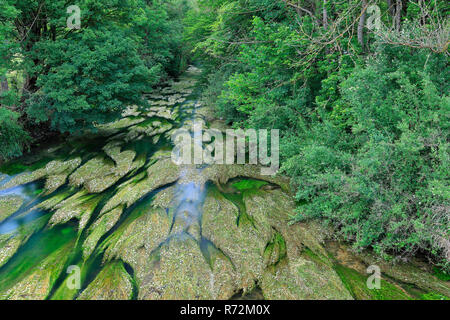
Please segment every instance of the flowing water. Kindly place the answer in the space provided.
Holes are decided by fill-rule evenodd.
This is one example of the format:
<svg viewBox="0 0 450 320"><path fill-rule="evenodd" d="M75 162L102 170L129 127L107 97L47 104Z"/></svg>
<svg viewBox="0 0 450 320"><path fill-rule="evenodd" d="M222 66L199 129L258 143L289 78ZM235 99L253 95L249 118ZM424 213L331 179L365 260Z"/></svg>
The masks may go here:
<svg viewBox="0 0 450 320"><path fill-rule="evenodd" d="M280 177L261 176L258 166L242 165L176 166L171 158L171 136L178 127L190 130L195 121L224 129L225 125L212 116L210 110L199 102L196 81L200 71L192 66L183 77L147 96L151 106L145 110L129 108L120 121L98 127L96 131L47 147L36 155L28 156L3 166L0 171L0 299L307 299L405 299L429 297L441 298L450 295L448 282L433 277L420 263L394 266L381 262L383 270L382 288L377 291L367 290L365 268L377 261L371 254L354 255L345 245L325 242L327 232L314 223L289 224L295 208L287 179Z"/></svg>

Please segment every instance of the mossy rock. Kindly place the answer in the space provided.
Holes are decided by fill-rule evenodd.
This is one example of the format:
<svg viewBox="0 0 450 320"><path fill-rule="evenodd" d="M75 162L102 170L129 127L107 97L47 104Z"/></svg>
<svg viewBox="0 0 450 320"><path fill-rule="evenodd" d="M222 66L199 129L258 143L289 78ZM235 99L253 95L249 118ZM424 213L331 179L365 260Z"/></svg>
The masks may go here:
<svg viewBox="0 0 450 320"><path fill-rule="evenodd" d="M274 184L279 185L284 192L289 192L290 188L290 184L289 180L285 177L279 176L270 176L261 174L261 167L256 165L224 165L214 164L205 169L203 173L208 179L213 181L219 184L226 184L230 180L239 177L246 177L268 182Z"/></svg>
<svg viewBox="0 0 450 320"><path fill-rule="evenodd" d="M115 261L105 265L96 277L79 296L76 300L130 300L133 295L133 280L126 270L122 262L120 261Z"/></svg>
<svg viewBox="0 0 450 320"><path fill-rule="evenodd" d="M119 186L114 194L106 203L101 210L101 214L107 212L120 205L125 205L127 208L140 199L146 193L141 192L144 185L144 181L146 178L146 172L123 183Z"/></svg>
<svg viewBox="0 0 450 320"><path fill-rule="evenodd" d="M192 214L187 211L178 212L175 216L171 232L171 234L177 234L185 232L192 236L195 240L200 241L201 239L201 231L200 222L197 216L193 216Z"/></svg>
<svg viewBox="0 0 450 320"><path fill-rule="evenodd" d="M92 214L97 206L101 200L103 196L101 195L96 195L88 194L86 190L81 190L81 191L61 202L54 207L55 212L53 214L49 222L49 226L54 226L59 224L63 224L69 221L74 218L79 219L79 231L81 232L87 224Z"/></svg>
<svg viewBox="0 0 450 320"><path fill-rule="evenodd" d="M48 177L45 184L46 193L49 194L50 194L65 184L67 180L68 174L62 174L58 175L53 175Z"/></svg>
<svg viewBox="0 0 450 320"><path fill-rule="evenodd" d="M110 211L105 213L98 218L96 220L88 230L88 235L82 246L83 259L87 259L91 255L101 237L105 235L108 231L112 229L119 220L123 211L123 206L120 206Z"/></svg>
<svg viewBox="0 0 450 320"><path fill-rule="evenodd" d="M47 177L45 185L46 193L49 194L53 192L66 183L68 176L77 168L78 168L81 163L81 158L76 158L64 162L62 161L53 161L48 163L46 167Z"/></svg>
<svg viewBox="0 0 450 320"><path fill-rule="evenodd" d="M267 268L260 282L261 288L266 299L275 299L292 300L305 299L309 300L318 299L322 300L329 299L337 300L344 299L352 299L351 295L333 269L326 264L322 264L303 256L290 257L286 260L281 262L279 265Z"/></svg>
<svg viewBox="0 0 450 320"><path fill-rule="evenodd" d="M42 168L31 172L27 172L19 174L15 176L10 180L0 187L0 191L12 188L39 180L45 177L47 173L45 169L46 168Z"/></svg>
<svg viewBox="0 0 450 320"><path fill-rule="evenodd" d="M166 210L168 203L168 195L173 194L173 186L168 193L160 192L152 203L153 209L136 208L138 218L133 217L134 213L130 214L130 221L120 226L102 245L105 251L105 260L110 261L116 259L120 259L128 263L135 272L136 282L139 289L139 299L166 299L195 298L195 292L206 291L198 294L203 298L230 298L236 287L229 282L233 268L229 260L223 256L214 257L212 267L204 258L197 241L188 235L169 236L173 218ZM206 271L209 275L206 288L205 283L187 282L183 285L178 277L195 277L204 279ZM177 238L188 242L180 247L174 244L168 245ZM188 254L185 259L183 246L187 246L195 258ZM180 259L193 266L184 268L179 267ZM177 277L168 277L167 275L176 270ZM192 276L192 272L196 272L197 276ZM163 286L163 292L157 290ZM184 289L176 290L182 285Z"/></svg>
<svg viewBox="0 0 450 320"><path fill-rule="evenodd" d="M144 286L140 285L139 295L139 299L161 300L184 299L193 299L197 300L214 299L225 299L231 297L234 291L234 283L231 281L233 269L231 263L224 258L217 258L212 269L204 257L197 241L188 235L184 234L183 235L172 237L166 242L161 247L158 251L158 256L155 261L150 270L148 278L151 279Z"/></svg>
<svg viewBox="0 0 450 320"><path fill-rule="evenodd" d="M45 166L45 170L47 175L52 175L52 174L56 175L65 173L69 173L76 169L81 163L81 158L77 157L66 161L55 160L50 162Z"/></svg>
<svg viewBox="0 0 450 320"><path fill-rule="evenodd" d="M159 110L155 115L158 117L163 118L169 120L176 120L177 116L178 118L179 113L173 110L166 109L164 110Z"/></svg>
<svg viewBox="0 0 450 320"><path fill-rule="evenodd" d="M114 122L97 126L98 129L100 134L105 135L110 135L115 133L121 130L137 124L146 120L142 117L126 117Z"/></svg>
<svg viewBox="0 0 450 320"><path fill-rule="evenodd" d="M50 210L54 208L63 201L70 197L71 196L72 196L77 192L73 189L66 189L66 190L59 192L36 205L33 209L37 209L37 208L45 210Z"/></svg>
<svg viewBox="0 0 450 320"><path fill-rule="evenodd" d="M31 172L22 173L14 177L9 181L0 187L0 190L9 189L17 186L22 185L42 179L48 177L46 185L47 193L50 193L57 189L60 186L65 183L65 178L74 170L79 166L81 162L81 158L75 158L70 160L65 161L55 160L47 163L44 167Z"/></svg>
<svg viewBox="0 0 450 320"><path fill-rule="evenodd" d="M124 204L128 207L147 194L161 187L172 183L178 180L179 176L179 167L172 162L171 159L162 159L151 165L147 170L147 176L139 181L134 181L126 182L119 187L116 193L105 205L102 210L102 213L110 210L121 204Z"/></svg>
<svg viewBox="0 0 450 320"><path fill-rule="evenodd" d="M69 181L72 186L79 187L87 183L91 180L98 178L100 176L104 177L112 171L114 167L114 163L111 161L100 156L97 156L86 163L77 170L70 176Z"/></svg>
<svg viewBox="0 0 450 320"><path fill-rule="evenodd" d="M238 226L237 221L239 214L237 207L231 202L226 199L216 188L209 191L204 204L202 222L202 233L204 237L208 239L232 261L233 265L237 268L238 279L238 288L246 292L252 291L257 281L261 279L264 271L265 265L263 256L266 245L272 237L271 229L258 230L255 226L250 223L242 223Z"/></svg>
<svg viewBox="0 0 450 320"><path fill-rule="evenodd" d="M384 279L380 279L380 289L368 289L367 282L368 276L360 273L353 269L337 264L335 268L341 278L349 291L350 291L355 299L362 300L408 300L413 298L399 286L387 281Z"/></svg>
<svg viewBox="0 0 450 320"><path fill-rule="evenodd" d="M261 190L258 192L246 192L243 196L244 202L248 215L259 221L260 224L270 225L282 234L286 242L288 254L292 256L299 256L303 251L304 246L309 248L318 255L322 257L322 261L326 263L331 267L333 265L332 261L328 259L328 253L324 246L326 235L325 231L316 223L312 222L291 224L291 219L295 212L295 204L292 197L278 188L273 190Z"/></svg>
<svg viewBox="0 0 450 320"><path fill-rule="evenodd" d="M4 235L0 235L0 267L7 263L11 257L15 254L20 247L28 240L29 236L25 235L16 235L6 234Z"/></svg>
<svg viewBox="0 0 450 320"><path fill-rule="evenodd" d="M152 201L152 206L154 207L158 207L163 208L167 210L170 208L173 202L175 193L175 186L171 186L160 191L158 193L154 198Z"/></svg>
<svg viewBox="0 0 450 320"><path fill-rule="evenodd" d="M139 110L138 106L134 106L136 105L132 106L128 106L122 113L122 117L137 117L142 113Z"/></svg>
<svg viewBox="0 0 450 320"><path fill-rule="evenodd" d="M120 152L120 147L118 146L111 147L111 142L105 151L113 161L100 156L98 156L90 160L72 174L69 179L71 185L77 187L82 185L91 193L98 193L102 192L116 183L121 178L131 171L144 165L144 163L140 157L137 161L133 161L135 157L135 152L129 151Z"/></svg>
<svg viewBox="0 0 450 320"><path fill-rule="evenodd" d="M144 136L145 135L150 137L158 135L164 133L169 130L173 128L172 124L164 120L159 121L152 118L145 121L137 125L130 128L126 138L127 142L133 140L133 137L136 137L140 135ZM166 113L159 111L155 116L161 117L158 113ZM171 118L170 114L166 117L169 119Z"/></svg>
<svg viewBox="0 0 450 320"><path fill-rule="evenodd" d="M299 224L289 225L289 220L295 209L295 204L290 196L279 189L255 192L244 192L244 201L247 212L259 229L266 228L274 228L276 232L273 239L268 243L266 249L270 254L266 261L266 269L259 283L266 299L352 299L350 294L333 268L333 264L328 257L322 241L322 235L320 231L313 232L314 229L302 228ZM243 188L247 191L252 189Z"/></svg>
<svg viewBox="0 0 450 320"><path fill-rule="evenodd" d="M168 216L165 210L161 208L153 208L148 212L142 214L135 219L132 213L130 220L124 223L111 235L105 240L101 247L104 252L104 261L111 261L119 259L129 264L134 270L139 292L144 292L149 279L149 274L151 266L151 255L168 237L172 221L172 218Z"/></svg>
<svg viewBox="0 0 450 320"><path fill-rule="evenodd" d="M266 246L264 253L265 265L269 267L272 266L276 266L284 260L287 256L286 246L286 242L284 238L281 233L275 232L271 240Z"/></svg>
<svg viewBox="0 0 450 320"><path fill-rule="evenodd" d="M23 197L11 195L9 196L0 196L0 223L2 222L17 211L18 210L19 210L22 205L24 201Z"/></svg>
<svg viewBox="0 0 450 320"><path fill-rule="evenodd" d="M176 92L191 92L186 89L191 88L196 85L196 81L197 80L188 78L177 82L174 82L172 85L172 89Z"/></svg>
<svg viewBox="0 0 450 320"><path fill-rule="evenodd" d="M433 275L431 270L423 263L413 259L407 263L398 262L396 263L383 260L372 253L367 252L363 252L357 255L361 259L368 265L377 265L380 267L382 274L388 277L404 284L411 284L421 289L426 292L432 292L443 295L450 298L450 281L444 281Z"/></svg>
<svg viewBox="0 0 450 320"><path fill-rule="evenodd" d="M424 295L431 293L437 296L449 297L448 293L450 287L448 281L443 281L432 275L427 265L414 259L407 263L391 263L381 259L370 252L354 252L347 244L339 242L333 241L327 243L327 249L335 262L335 268L354 296L359 299L424 299ZM379 266L382 276L381 290L369 290L366 285L365 281L369 276L367 269L371 265Z"/></svg>
<svg viewBox="0 0 450 320"><path fill-rule="evenodd" d="M161 100L157 101L153 101L151 102L153 106L168 106L170 103L168 101L164 100ZM158 95L156 95L151 98L155 99L162 98L162 99L166 99L167 97L162 96Z"/></svg>
<svg viewBox="0 0 450 320"><path fill-rule="evenodd" d="M145 270L147 264L147 260L153 250L154 250L163 242L168 238L172 220L163 208L153 208L148 212L141 215L133 220L121 225L112 235L108 237L102 245L104 252L104 257L105 261L110 261L116 259L121 259L131 265L138 276L140 272Z"/></svg>
<svg viewBox="0 0 450 320"><path fill-rule="evenodd" d="M147 93L146 98L153 100L159 100L163 99L162 100L166 99L166 96L163 95L159 92L154 92L156 93L148 94Z"/></svg>

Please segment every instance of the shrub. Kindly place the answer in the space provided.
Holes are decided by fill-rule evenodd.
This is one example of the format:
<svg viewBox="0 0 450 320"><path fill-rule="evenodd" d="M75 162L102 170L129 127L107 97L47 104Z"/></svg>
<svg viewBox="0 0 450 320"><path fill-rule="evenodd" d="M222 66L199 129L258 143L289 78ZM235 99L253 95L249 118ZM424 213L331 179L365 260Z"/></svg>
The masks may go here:
<svg viewBox="0 0 450 320"><path fill-rule="evenodd" d="M343 127L332 118L313 125L312 130L302 135L298 153L287 161L283 169L293 176L298 191L296 196L303 204L298 210L297 219L320 218L337 228L346 239L353 239L357 248L373 247L378 253L393 252L399 255L412 254L419 250L427 251L433 256L438 257L445 268L449 267L450 248L448 243L450 226L449 218L450 214L449 171L450 163L449 146L449 100L446 80L445 57L402 48L380 48L377 57L369 61L364 68L356 68L349 78L341 85L342 97L351 113L351 127Z"/></svg>
<svg viewBox="0 0 450 320"><path fill-rule="evenodd" d="M24 147L26 146L30 139L28 135L17 121L19 114L3 107L0 107L0 160L7 160L11 158L16 156L20 156Z"/></svg>

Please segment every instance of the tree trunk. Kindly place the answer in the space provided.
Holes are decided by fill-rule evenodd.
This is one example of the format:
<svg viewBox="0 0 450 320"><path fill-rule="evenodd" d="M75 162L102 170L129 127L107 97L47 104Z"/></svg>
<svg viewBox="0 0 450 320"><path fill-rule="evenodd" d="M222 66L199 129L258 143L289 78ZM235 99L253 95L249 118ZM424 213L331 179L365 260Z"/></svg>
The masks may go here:
<svg viewBox="0 0 450 320"><path fill-rule="evenodd" d="M364 45L364 28L366 21L367 4L367 0L362 0L362 10L361 15L359 20L357 33L358 41L364 51L365 46Z"/></svg>
<svg viewBox="0 0 450 320"><path fill-rule="evenodd" d="M388 9L389 13L390 14L393 19L395 15L395 6L392 0L387 0Z"/></svg>
<svg viewBox="0 0 450 320"><path fill-rule="evenodd" d="M328 1L327 0L323 0L323 25L326 30L328 27L328 19L327 8L326 6Z"/></svg>
<svg viewBox="0 0 450 320"><path fill-rule="evenodd" d="M0 92L4 92L9 90L9 87L8 82L6 76L3 76L1 79L1 81Z"/></svg>
<svg viewBox="0 0 450 320"><path fill-rule="evenodd" d="M7 80L6 76L4 76L0 78L0 95L4 92L8 91L9 89L8 81ZM2 101L0 99L0 106L2 106L2 105ZM6 106L7 105L3 105L5 108Z"/></svg>
<svg viewBox="0 0 450 320"><path fill-rule="evenodd" d="M420 22L421 26L424 26L426 24L426 20L427 14L425 10L424 0L419 0L420 14Z"/></svg>
<svg viewBox="0 0 450 320"><path fill-rule="evenodd" d="M37 77L35 76L27 76L25 80L25 82L23 86L24 93L28 93L31 94L35 93L38 89L37 84Z"/></svg>
<svg viewBox="0 0 450 320"><path fill-rule="evenodd" d="M396 0L396 4L394 22L395 30L400 32L401 24L402 9L403 5L402 0Z"/></svg>
<svg viewBox="0 0 450 320"><path fill-rule="evenodd" d="M35 75L26 74L25 79L23 86L23 93L21 101L22 102L26 99L28 94L30 94L34 93L38 90L37 83L37 76ZM29 40L25 47L26 54L28 54L32 52L34 45L39 41L37 40ZM40 39L39 33L37 30L33 30L34 34L32 35L32 39ZM38 66L40 62L39 59L32 59L34 66Z"/></svg>

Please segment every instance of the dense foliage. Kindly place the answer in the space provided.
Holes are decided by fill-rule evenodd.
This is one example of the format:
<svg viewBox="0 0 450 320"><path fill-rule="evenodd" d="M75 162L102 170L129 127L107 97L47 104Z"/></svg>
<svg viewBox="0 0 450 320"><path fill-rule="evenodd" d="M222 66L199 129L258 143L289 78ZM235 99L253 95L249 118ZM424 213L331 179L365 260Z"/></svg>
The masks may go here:
<svg viewBox="0 0 450 320"><path fill-rule="evenodd" d="M21 154L22 150L24 146L29 140L29 136L17 122L18 114L5 108L0 108L0 158L7 159L17 155Z"/></svg>
<svg viewBox="0 0 450 320"><path fill-rule="evenodd" d="M184 68L186 59L182 44L181 19L188 6L186 1L175 1L113 0L101 1L81 0L76 3L80 10L80 28L69 28L69 21L74 25L77 20L70 20L75 11L67 12L68 5L66 1L44 0L0 0L0 17L1 55L0 74L2 78L1 101L1 119L11 119L3 129L14 133L12 141L2 145L1 159L21 154L25 136L21 124L29 128L33 136L39 131L79 132L96 124L108 122L118 118L128 105L143 105L142 93L151 91L152 87L170 76L175 76Z"/></svg>
<svg viewBox="0 0 450 320"><path fill-rule="evenodd" d="M195 41L195 51L204 63L208 74L205 100L215 106L219 115L236 127L280 128L283 171L291 176L299 205L296 220L319 218L359 249L371 247L381 254L392 253L398 258L422 251L447 270L450 262L449 108L448 33L448 5L444 0L428 4L418 1L317 1L215 0L199 2L200 9L189 12L186 19L186 38ZM366 23L374 23L374 9L368 10L369 5L378 5L381 28L370 30Z"/></svg>

